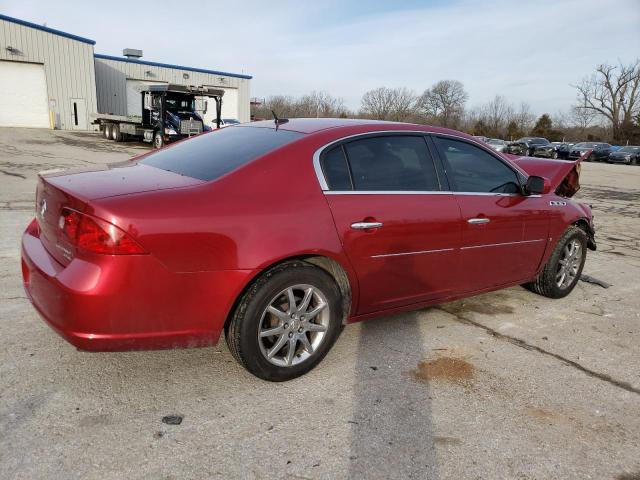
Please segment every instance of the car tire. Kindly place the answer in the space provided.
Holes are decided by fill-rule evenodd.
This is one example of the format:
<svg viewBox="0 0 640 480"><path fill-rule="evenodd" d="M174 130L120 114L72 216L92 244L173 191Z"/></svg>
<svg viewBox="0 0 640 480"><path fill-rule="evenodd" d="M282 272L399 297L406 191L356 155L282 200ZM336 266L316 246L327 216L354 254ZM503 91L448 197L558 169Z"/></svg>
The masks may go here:
<svg viewBox="0 0 640 480"><path fill-rule="evenodd" d="M160 149L164 147L164 140L163 136L160 132L156 132L154 135L153 140L153 145L155 149Z"/></svg>
<svg viewBox="0 0 640 480"><path fill-rule="evenodd" d="M335 281L326 271L302 261L294 261L281 264L267 271L255 280L241 298L225 331L227 344L234 358L252 374L264 380L276 382L285 381L304 375L316 366L326 355L337 339L342 329L343 311L340 291ZM314 309L320 309L319 313L305 320L304 313L313 314ZM294 296L294 308L290 307L290 291ZM307 295L310 295L307 308L304 304ZM270 331L275 332L271 337L264 334Z"/></svg>
<svg viewBox="0 0 640 480"><path fill-rule="evenodd" d="M111 125L110 123L106 123L104 126L103 134L105 139L111 140L111 134L112 136L111 129Z"/></svg>
<svg viewBox="0 0 640 480"><path fill-rule="evenodd" d="M558 156L558 152L554 151L552 154L552 158L554 159L558 159L559 155Z"/></svg>
<svg viewBox="0 0 640 480"><path fill-rule="evenodd" d="M558 241L555 248L543 269L535 280L522 286L533 292L543 296L556 299L565 297L572 291L579 279L583 269L586 258L587 244L587 235L581 228L571 225Z"/></svg>
<svg viewBox="0 0 640 480"><path fill-rule="evenodd" d="M120 128L118 124L113 124L112 127L111 131L112 139L117 142L121 142L123 139L123 135L120 130Z"/></svg>

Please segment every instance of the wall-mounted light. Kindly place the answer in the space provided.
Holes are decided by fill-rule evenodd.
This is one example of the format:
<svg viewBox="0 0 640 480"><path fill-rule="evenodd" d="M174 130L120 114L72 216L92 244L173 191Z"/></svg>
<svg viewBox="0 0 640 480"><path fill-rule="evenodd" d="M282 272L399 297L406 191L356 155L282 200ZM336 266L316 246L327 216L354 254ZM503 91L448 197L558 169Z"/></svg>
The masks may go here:
<svg viewBox="0 0 640 480"><path fill-rule="evenodd" d="M183 73L183 79L189 79L189 74L187 73Z"/></svg>
<svg viewBox="0 0 640 480"><path fill-rule="evenodd" d="M154 75L152 71L148 70L146 72L145 70L145 75L151 77L155 76Z"/></svg>
<svg viewBox="0 0 640 480"><path fill-rule="evenodd" d="M23 53L18 49L17 48L10 46L5 47L5 48L11 55L20 55Z"/></svg>
<svg viewBox="0 0 640 480"><path fill-rule="evenodd" d="M224 83L222 84L226 83L226 80L228 80L224 77L219 77L219 79L218 79L220 83Z"/></svg>

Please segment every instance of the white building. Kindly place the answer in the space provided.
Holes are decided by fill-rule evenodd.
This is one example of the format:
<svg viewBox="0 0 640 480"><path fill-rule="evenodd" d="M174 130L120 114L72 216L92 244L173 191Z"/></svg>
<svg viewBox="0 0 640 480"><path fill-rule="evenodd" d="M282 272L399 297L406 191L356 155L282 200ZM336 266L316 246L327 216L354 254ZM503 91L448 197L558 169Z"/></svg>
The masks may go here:
<svg viewBox="0 0 640 480"><path fill-rule="evenodd" d="M118 57L96 54L93 49L96 41L0 14L0 126L49 128L91 130L89 115L96 113L108 113L120 115L140 114L139 87L152 83L165 83L222 88L225 92L222 109L222 118L236 118L243 122L250 120L250 82L252 76L205 69L159 63L131 57ZM216 110L210 107L204 120L210 125Z"/></svg>

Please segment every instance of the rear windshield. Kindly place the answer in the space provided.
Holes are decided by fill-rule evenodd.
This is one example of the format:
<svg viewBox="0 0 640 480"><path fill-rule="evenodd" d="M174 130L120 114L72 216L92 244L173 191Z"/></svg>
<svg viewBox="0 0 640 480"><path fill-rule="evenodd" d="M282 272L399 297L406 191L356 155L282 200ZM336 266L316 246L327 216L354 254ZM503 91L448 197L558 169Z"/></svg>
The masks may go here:
<svg viewBox="0 0 640 480"><path fill-rule="evenodd" d="M302 133L269 128L249 127L228 127L189 139L169 148L163 149L142 159L139 163L144 164L205 181L214 180L254 159L302 137Z"/></svg>

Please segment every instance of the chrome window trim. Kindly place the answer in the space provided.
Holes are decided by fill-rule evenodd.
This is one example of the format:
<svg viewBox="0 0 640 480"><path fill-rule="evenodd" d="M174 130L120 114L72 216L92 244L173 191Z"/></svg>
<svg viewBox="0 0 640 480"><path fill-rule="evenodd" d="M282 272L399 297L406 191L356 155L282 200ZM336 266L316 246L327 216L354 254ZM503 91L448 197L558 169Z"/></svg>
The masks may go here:
<svg viewBox="0 0 640 480"><path fill-rule="evenodd" d="M330 190L323 173L320 163L320 158L323 152L338 143L348 140L363 137L375 136L387 134L416 134L424 136L443 136L474 144L510 168L514 169L526 178L530 176L512 161L495 154L500 152L495 151L489 147L474 139L470 139L456 135L445 133L424 131L420 130L381 130L379 131L367 132L345 136L330 142L318 148L313 155L313 164L317 179L324 194L422 194L448 194L471 195L498 196L521 196L525 198L533 198L540 197L540 195L529 195L483 192L428 191L340 191Z"/></svg>
<svg viewBox="0 0 640 480"><path fill-rule="evenodd" d="M439 249L429 250L418 251L406 252L386 254L373 255L369 258L383 258L388 257L405 256L422 254L431 253L445 252L455 250L452 248L447 248L443 249Z"/></svg>
<svg viewBox="0 0 640 480"><path fill-rule="evenodd" d="M498 246L513 245L519 244L534 243L538 242L545 241L544 239L534 239L536 240L531 240L519 241L509 242L490 244L477 245L461 247L461 250L465 250L481 248Z"/></svg>

